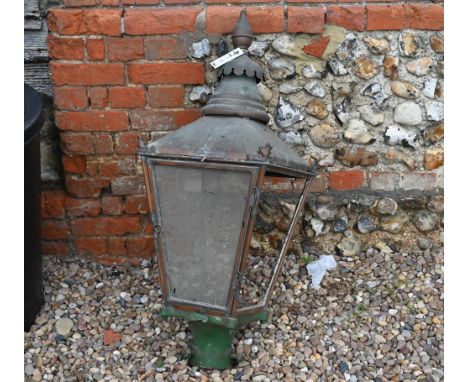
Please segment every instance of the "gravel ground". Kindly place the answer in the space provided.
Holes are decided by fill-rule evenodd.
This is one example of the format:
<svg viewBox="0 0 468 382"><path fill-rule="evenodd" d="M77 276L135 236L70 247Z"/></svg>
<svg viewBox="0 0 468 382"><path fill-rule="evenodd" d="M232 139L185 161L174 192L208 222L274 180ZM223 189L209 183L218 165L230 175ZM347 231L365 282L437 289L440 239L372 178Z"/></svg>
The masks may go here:
<svg viewBox="0 0 468 382"><path fill-rule="evenodd" d="M24 335L24 360L26 381L326 381L443 381L443 250L435 249L410 253L384 254L372 249L356 257L336 258L339 267L327 274L319 290L311 289L304 261L294 254L290 254L272 300L270 320L264 324L253 323L240 330L234 342L239 363L231 370L203 370L187 365L186 356L190 335L186 323L177 319L162 320L157 316L162 304L161 292L154 282L158 274L153 263L144 262L140 268L116 269L77 259L46 258L45 263L45 278L46 302L30 332Z"/></svg>

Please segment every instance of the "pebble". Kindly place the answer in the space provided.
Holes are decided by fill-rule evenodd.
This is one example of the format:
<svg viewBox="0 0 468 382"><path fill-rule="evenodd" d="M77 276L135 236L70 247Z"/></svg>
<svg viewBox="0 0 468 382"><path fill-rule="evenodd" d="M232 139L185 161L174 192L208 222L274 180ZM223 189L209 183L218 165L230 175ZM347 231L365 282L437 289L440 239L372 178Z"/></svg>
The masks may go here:
<svg viewBox="0 0 468 382"><path fill-rule="evenodd" d="M375 139L368 131L367 127L363 121L356 119L352 119L347 122L345 127L344 138L349 141L353 143L362 144L367 144L374 143Z"/></svg>
<svg viewBox="0 0 468 382"><path fill-rule="evenodd" d="M310 94L317 97L323 98L326 94L326 92L322 85L318 82L316 81L312 81L314 82L309 82L304 85L304 89Z"/></svg>
<svg viewBox="0 0 468 382"><path fill-rule="evenodd" d="M419 97L420 96L420 92L418 88L413 84L411 82L405 81L393 81L391 84L391 89L393 93L394 94L400 97L408 99L414 99Z"/></svg>
<svg viewBox="0 0 468 382"><path fill-rule="evenodd" d="M400 163L404 165L410 169L410 170L414 170L416 166L415 160L409 155L401 150L393 149L391 149L386 152L384 157L384 161L390 164Z"/></svg>
<svg viewBox="0 0 468 382"><path fill-rule="evenodd" d="M382 84L379 82L374 82L367 85L361 90L361 94L365 95L372 98L376 101L378 105L381 105L388 97L389 96L385 94L383 90Z"/></svg>
<svg viewBox="0 0 468 382"><path fill-rule="evenodd" d="M202 58L210 55L211 51L211 45L208 39L204 39L200 41L192 44L191 49L191 56L194 58Z"/></svg>
<svg viewBox="0 0 468 382"><path fill-rule="evenodd" d="M334 146L339 140L339 136L334 127L329 124L325 123L317 123L310 129L309 134L313 144L318 147L325 148L329 148Z"/></svg>
<svg viewBox="0 0 468 382"><path fill-rule="evenodd" d="M65 337L68 337L71 333L74 323L70 318L61 318L56 321L55 325L55 329L57 333L57 334L61 335Z"/></svg>
<svg viewBox="0 0 468 382"><path fill-rule="evenodd" d="M367 44L372 53L379 55L383 54L389 51L390 47L388 40L384 39L378 39L370 37L366 37L362 40Z"/></svg>
<svg viewBox="0 0 468 382"><path fill-rule="evenodd" d="M313 78L317 78L318 79L323 77L324 76L324 72L312 64L310 64L305 66L304 66L302 70L302 74L305 78L309 79Z"/></svg>
<svg viewBox="0 0 468 382"><path fill-rule="evenodd" d="M349 167L359 166L374 166L378 164L379 160L377 153L369 151L364 148L358 148L354 150L347 147L340 147L335 150L335 157L345 165Z"/></svg>
<svg viewBox="0 0 468 382"><path fill-rule="evenodd" d="M419 231L423 232L427 232L432 231L437 227L438 223L438 219L436 214L432 212L421 210L423 211L418 211L415 215L413 219L413 223Z"/></svg>
<svg viewBox="0 0 468 382"><path fill-rule="evenodd" d="M350 111L351 107L351 96L347 96L337 100L333 103L333 110L335 115L341 123L346 124L344 123L348 122L351 117Z"/></svg>
<svg viewBox="0 0 468 382"><path fill-rule="evenodd" d="M345 235L341 241L337 244L337 249L341 255L346 257L350 257L358 255L361 251L362 247L362 242L350 232L346 230Z"/></svg>
<svg viewBox="0 0 468 382"><path fill-rule="evenodd" d="M333 226L333 231L338 233L342 233L346 231L348 228L348 219L346 216L342 216L337 219L336 220Z"/></svg>
<svg viewBox="0 0 468 382"><path fill-rule="evenodd" d="M387 128L384 135L385 142L390 145L400 145L404 147L415 147L418 137L417 133L410 130L411 129L400 127L401 126L392 125Z"/></svg>
<svg viewBox="0 0 468 382"><path fill-rule="evenodd" d="M430 39L431 46L435 53L444 53L444 38L437 35L433 35Z"/></svg>
<svg viewBox="0 0 468 382"><path fill-rule="evenodd" d="M349 73L348 72L348 71L343 64L339 61L335 59L332 59L328 61L328 66L333 74L339 76L343 76Z"/></svg>
<svg viewBox="0 0 468 382"><path fill-rule="evenodd" d="M424 155L424 166L426 170L430 171L436 169L440 167L444 164L444 150L441 148L434 148L426 151Z"/></svg>
<svg viewBox="0 0 468 382"><path fill-rule="evenodd" d="M429 57L425 57L410 61L406 64L406 69L411 73L419 77L419 76L423 76L428 74L433 67L433 60Z"/></svg>
<svg viewBox="0 0 468 382"><path fill-rule="evenodd" d="M198 102L202 104L206 104L211 94L211 90L209 86L205 85L201 85L203 86L197 86L193 87L190 93L189 98L192 102Z"/></svg>
<svg viewBox="0 0 468 382"><path fill-rule="evenodd" d="M296 93L302 89L302 86L287 84L289 83L282 83L281 85L280 83L279 89L278 87L280 93L285 94L292 94Z"/></svg>
<svg viewBox="0 0 468 382"><path fill-rule="evenodd" d="M400 233L409 220L409 218L405 213L401 213L391 216L383 217L380 223L380 228L385 231L388 232L395 234Z"/></svg>
<svg viewBox="0 0 468 382"><path fill-rule="evenodd" d="M304 119L304 117L301 113L300 109L296 106L282 97L280 97L275 116L275 120L278 125L283 128L287 128L291 126Z"/></svg>
<svg viewBox="0 0 468 382"><path fill-rule="evenodd" d="M376 224L375 226L374 220L370 215L364 214L365 215L361 215L358 217L357 226L358 231L364 234L370 233L376 229Z"/></svg>
<svg viewBox="0 0 468 382"><path fill-rule="evenodd" d="M328 115L329 114L326 103L320 100L316 99L313 100L307 104L306 111L309 114L319 119L325 119Z"/></svg>
<svg viewBox="0 0 468 382"><path fill-rule="evenodd" d="M291 78L296 72L296 67L293 61L287 58L281 57L279 58L275 58L270 60L268 64L270 69L270 74L273 79L280 80Z"/></svg>
<svg viewBox="0 0 468 382"><path fill-rule="evenodd" d="M436 96L435 95L437 84L437 78L432 78L429 80L424 82L424 87L422 93L427 97L432 99Z"/></svg>
<svg viewBox="0 0 468 382"><path fill-rule="evenodd" d="M422 115L420 107L417 103L411 101L407 101L398 105L394 110L394 121L405 125L414 126L420 124L422 121Z"/></svg>
<svg viewBox="0 0 468 382"><path fill-rule="evenodd" d="M433 246L433 241L427 238L423 237L419 237L417 240L417 244L420 249L423 250L431 249Z"/></svg>
<svg viewBox="0 0 468 382"><path fill-rule="evenodd" d="M379 112L373 108L374 107L368 105L364 105L359 108L360 116L364 121L372 125L372 126L376 126L382 124L384 121L384 113Z"/></svg>
<svg viewBox="0 0 468 382"><path fill-rule="evenodd" d="M430 101L425 103L426 111L427 120L439 122L444 120L444 104L436 101Z"/></svg>
<svg viewBox="0 0 468 382"><path fill-rule="evenodd" d="M398 209L398 205L396 201L390 198L384 198L377 200L375 206L375 210L378 214L383 215L395 215Z"/></svg>
<svg viewBox="0 0 468 382"><path fill-rule="evenodd" d="M249 53L254 56L259 57L263 57L269 45L269 42L265 41L253 41L248 50Z"/></svg>
<svg viewBox="0 0 468 382"><path fill-rule="evenodd" d="M406 57L414 57L418 55L422 50L422 43L418 37L412 32L402 32L399 36L399 44L400 54Z"/></svg>
<svg viewBox="0 0 468 382"><path fill-rule="evenodd" d="M392 80L396 80L398 76L399 57L388 55L384 58L383 64L384 68L384 75L388 77Z"/></svg>
<svg viewBox="0 0 468 382"><path fill-rule="evenodd" d="M285 132L280 133L280 138L286 143L290 145L303 145L305 142L303 136L299 133L294 132L290 131L290 132L283 133Z"/></svg>
<svg viewBox="0 0 468 382"><path fill-rule="evenodd" d="M37 381L54 380L74 381L79 369L83 380L106 380L113 381L142 380L215 381L254 380L257 376L265 381L288 380L332 380L341 372L340 378L356 376L357 380L376 380L363 372L378 364L387 365L392 371L396 364L402 373L413 375L411 370L422 370L429 355L432 372L439 379L443 377L441 359L433 354L443 353L443 340L439 336L443 323L443 286L435 282L431 288L430 302L418 307L419 312L427 308L428 325L419 325L413 333L413 325L422 320L410 309L416 302L409 294L425 290L425 280L441 278L440 265L443 259L443 253L432 250L423 255L417 250L404 255L405 262L395 264L401 253L388 254L376 252L361 256L361 251L355 249L339 260L339 267L324 277L319 292L308 287L311 278L298 262L299 256L291 253L286 257L283 271L273 294L270 324L253 323L238 330L235 340L248 349L234 368L225 370L200 369L189 365L186 356L190 339L179 335L188 331L187 323L179 319L162 320L158 315L162 302L160 287L156 283L157 264L150 265L147 274L140 267L124 268L120 276L111 276L112 268L79 259L73 261L80 266L74 277L76 283L70 287L69 296L76 296L76 322L86 322L88 327L81 331L81 338L73 342L56 342L49 339L50 331L41 333L36 323L25 335L24 369L25 379ZM44 263L44 283L54 295L60 287L58 275L68 273L71 263L58 258L45 258ZM110 349L98 344L102 340L99 334L100 325L108 325L125 333L117 348ZM391 309L398 309L395 319L404 313L406 326L400 327L398 322L377 328L373 318L377 312L376 320L385 311L392 320ZM78 286L97 276L105 284L91 295L81 295ZM398 361L401 350L397 335L404 339L407 347L412 346L418 350L407 354L414 366ZM130 300L125 309L112 301L117 291L125 290ZM41 311L42 317L54 317L49 314L67 304L53 306L54 302L46 301ZM133 296L150 296L147 305L139 305L133 302ZM375 342L374 333L382 336L387 342ZM399 283L399 278L403 273L411 283ZM161 328L159 334L145 335L153 328ZM89 314L82 311L83 304L90 307ZM323 200L318 204L326 206L332 202ZM52 329L56 319L48 318ZM355 291L350 292L349 285L356 285ZM363 354L376 354L371 359ZM130 342L124 342L124 337L130 337ZM351 233L342 236L348 238Z"/></svg>
<svg viewBox="0 0 468 382"><path fill-rule="evenodd" d="M369 79L377 75L378 71L378 65L371 58L364 56L360 56L355 62L354 71L355 75L361 78L365 79Z"/></svg>

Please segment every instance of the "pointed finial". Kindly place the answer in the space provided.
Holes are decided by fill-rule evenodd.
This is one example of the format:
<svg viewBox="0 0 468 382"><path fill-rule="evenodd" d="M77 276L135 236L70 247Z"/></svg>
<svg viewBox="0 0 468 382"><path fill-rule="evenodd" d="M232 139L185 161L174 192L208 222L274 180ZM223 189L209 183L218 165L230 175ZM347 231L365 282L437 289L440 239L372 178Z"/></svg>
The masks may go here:
<svg viewBox="0 0 468 382"><path fill-rule="evenodd" d="M247 16L245 9L241 11L239 19L232 33L232 41L234 48L240 47L242 49L247 50L250 46L253 40L254 36L252 30L248 21Z"/></svg>

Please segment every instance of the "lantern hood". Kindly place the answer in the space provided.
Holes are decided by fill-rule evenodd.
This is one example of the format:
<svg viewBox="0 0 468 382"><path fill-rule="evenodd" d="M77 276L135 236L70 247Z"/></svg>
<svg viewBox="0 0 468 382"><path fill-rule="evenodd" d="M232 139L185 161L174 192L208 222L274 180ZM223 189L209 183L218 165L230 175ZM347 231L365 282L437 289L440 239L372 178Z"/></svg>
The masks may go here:
<svg viewBox="0 0 468 382"><path fill-rule="evenodd" d="M247 52L222 66L217 72L219 82L207 105L201 109L203 117L141 148L140 154L146 156L164 158L247 164L266 166L267 173L278 175L306 178L313 175L313 168L291 148L266 126L270 119L257 89L257 84L265 78L262 67L250 58ZM253 37L245 12L243 10L233 33L232 40L234 46L247 50L252 41Z"/></svg>

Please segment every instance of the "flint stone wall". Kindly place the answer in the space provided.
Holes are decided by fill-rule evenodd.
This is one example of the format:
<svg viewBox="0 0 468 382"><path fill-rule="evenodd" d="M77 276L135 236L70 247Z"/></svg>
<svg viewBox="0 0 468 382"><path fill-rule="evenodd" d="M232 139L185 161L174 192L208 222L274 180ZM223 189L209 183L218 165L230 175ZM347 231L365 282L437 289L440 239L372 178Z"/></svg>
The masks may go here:
<svg viewBox="0 0 468 382"><path fill-rule="evenodd" d="M318 171L308 205L295 239L296 251L335 251L344 256L373 247L380 251L394 251L417 246L424 248L440 244L443 225L443 58L443 6L441 2L332 2L293 3L273 1L268 5L247 5L247 13L257 39L249 52L265 69L266 81L258 87L271 117L270 128L307 160L318 162ZM231 49L228 36L237 20L241 6L222 5L223 1L193 1L188 5L174 5L151 0L67 0L64 6L51 8L48 13L48 44L56 123L60 132L64 188L43 192L44 250L48 254L85 256L109 264L136 263L154 253L141 165L137 156L138 141L157 138L200 117L199 108L206 103L218 79L208 63ZM299 186L273 178L269 184L270 195L262 203L252 246L258 248L280 242L284 236L284 222Z"/></svg>

